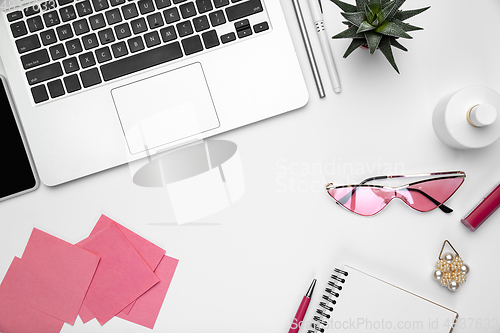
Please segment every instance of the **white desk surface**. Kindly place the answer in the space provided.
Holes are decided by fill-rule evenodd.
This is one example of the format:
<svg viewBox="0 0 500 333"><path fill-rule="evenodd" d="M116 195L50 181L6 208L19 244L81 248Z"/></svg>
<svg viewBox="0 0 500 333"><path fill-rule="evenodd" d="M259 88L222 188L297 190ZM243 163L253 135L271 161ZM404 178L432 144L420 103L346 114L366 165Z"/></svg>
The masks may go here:
<svg viewBox="0 0 500 333"><path fill-rule="evenodd" d="M301 2L328 96L320 101L316 91L291 2L281 0L310 92L310 103L302 109L218 136L236 143L242 160L246 187L244 197L227 209L191 224L176 226L165 189L140 188L132 183L127 165L53 188L42 186L33 193L0 203L0 277L4 276L14 256L21 256L34 226L72 243L87 237L101 213L106 214L164 248L167 254L180 260L154 332L286 332L302 297L314 277L324 280L331 268L346 263L456 310L461 318L455 332L500 332L498 256L500 252L500 212L494 215L473 234L459 221L500 179L500 141L484 150L455 151L441 143L434 133L431 121L433 109L442 96L466 86L478 84L500 91L499 29L500 2L493 0L474 2L462 0L407 1L402 9L412 9L432 5L432 9L408 21L426 30L412 32L413 40L403 42L410 52L394 51L401 75L396 74L380 52L370 57L367 51L357 50L347 59L341 59L349 40L331 40L343 90L338 96L332 92L306 0ZM447 203L455 211L450 215L437 210L427 213L417 213L396 200L380 214L370 218L359 217L337 206L323 191L325 181L354 182L376 174L432 172L463 169L467 174L466 182ZM444 239L449 239L471 269L466 283L455 294L442 287L430 277ZM65 325L62 332L150 332L146 328L115 318L102 327L94 320L84 325L79 319L74 326ZM327 29L330 36L343 29L339 9L331 2L323 0ZM316 306L320 292L316 292L310 309Z"/></svg>

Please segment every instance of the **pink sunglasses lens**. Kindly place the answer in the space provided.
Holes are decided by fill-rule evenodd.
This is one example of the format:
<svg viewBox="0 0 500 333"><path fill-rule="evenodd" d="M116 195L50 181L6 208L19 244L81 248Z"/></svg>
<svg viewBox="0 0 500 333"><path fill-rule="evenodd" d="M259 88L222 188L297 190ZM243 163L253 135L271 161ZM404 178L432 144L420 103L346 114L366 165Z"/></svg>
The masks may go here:
<svg viewBox="0 0 500 333"><path fill-rule="evenodd" d="M353 212L363 216L370 216L376 214L381 210L394 198L395 194L394 190L390 190L374 187L343 187L341 188L336 188L328 190L329 195L344 207Z"/></svg>
<svg viewBox="0 0 500 333"><path fill-rule="evenodd" d="M460 187L464 180L464 178L452 178L448 179L440 179L423 182L409 186L403 190L398 190L398 194L402 196L406 199L406 203L411 207L419 211L425 212L433 209L442 204L452 196L456 190Z"/></svg>

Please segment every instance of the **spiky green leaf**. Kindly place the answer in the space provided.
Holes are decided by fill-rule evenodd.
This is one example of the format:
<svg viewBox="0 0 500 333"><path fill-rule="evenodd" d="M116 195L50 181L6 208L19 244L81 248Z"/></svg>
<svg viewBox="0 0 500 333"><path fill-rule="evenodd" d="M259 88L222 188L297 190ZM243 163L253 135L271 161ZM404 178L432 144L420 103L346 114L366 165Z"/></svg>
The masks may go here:
<svg viewBox="0 0 500 333"><path fill-rule="evenodd" d="M399 75L399 70L395 62L393 55L391 46L390 37L384 36L380 42L379 47L379 48L384 55L392 66L396 71Z"/></svg>
<svg viewBox="0 0 500 333"><path fill-rule="evenodd" d="M354 24L355 26L359 27L362 22L366 19L366 16L364 12L356 12L354 13L341 13L342 16L350 22Z"/></svg>
<svg viewBox="0 0 500 333"><path fill-rule="evenodd" d="M366 44L366 41L363 39L353 39L349 46L345 52L343 56L345 58L349 56L353 51L361 46L361 45Z"/></svg>
<svg viewBox="0 0 500 333"><path fill-rule="evenodd" d="M381 6L381 0L369 0L368 2L370 6Z"/></svg>
<svg viewBox="0 0 500 333"><path fill-rule="evenodd" d="M361 33L367 31L373 30L377 28L366 21L363 21L359 27L357 31L357 33Z"/></svg>
<svg viewBox="0 0 500 333"><path fill-rule="evenodd" d="M373 31L368 31L364 33L368 46L370 53L373 54L377 48L382 38L382 35Z"/></svg>
<svg viewBox="0 0 500 333"><path fill-rule="evenodd" d="M402 11L397 11L397 13L395 13L394 18L396 18L400 20L400 21L404 21L408 19L425 11L430 8L430 6L428 7L418 9Z"/></svg>
<svg viewBox="0 0 500 333"><path fill-rule="evenodd" d="M409 50L407 49L396 40L396 37L390 37L390 39L391 45L406 52L407 51Z"/></svg>
<svg viewBox="0 0 500 333"><path fill-rule="evenodd" d="M359 27L353 26L352 26L347 29L332 37L332 39L351 38L360 39L364 39L365 37L365 35L363 33L359 34L356 32L358 28Z"/></svg>
<svg viewBox="0 0 500 333"><path fill-rule="evenodd" d="M384 6L377 16L377 17L379 20L379 22L384 22L392 10L395 4L395 2L390 2Z"/></svg>
<svg viewBox="0 0 500 333"><path fill-rule="evenodd" d="M412 39L412 37L406 33L403 29L393 22L386 21L376 29L375 28L375 32L385 35L390 36L399 37L408 39Z"/></svg>
<svg viewBox="0 0 500 333"><path fill-rule="evenodd" d="M342 24L349 26L353 25L352 24L351 22L346 21L342 21Z"/></svg>
<svg viewBox="0 0 500 333"><path fill-rule="evenodd" d="M346 12L356 12L358 11L356 7L356 6L349 4L339 0L330 0L334 3L343 11Z"/></svg>
<svg viewBox="0 0 500 333"><path fill-rule="evenodd" d="M398 11L399 9L406 0L394 0L394 3L392 8L389 14L388 14L386 19L389 20L391 20L395 15Z"/></svg>
<svg viewBox="0 0 500 333"><path fill-rule="evenodd" d="M356 3L357 11L364 11L365 5L368 4L368 0L356 0Z"/></svg>
<svg viewBox="0 0 500 333"><path fill-rule="evenodd" d="M390 2L390 0L381 0L381 2L382 6L383 6Z"/></svg>
<svg viewBox="0 0 500 333"><path fill-rule="evenodd" d="M410 31L423 30L423 28L411 25L407 23L401 21L397 19L393 18L392 22L396 24L400 27L405 31L407 32Z"/></svg>
<svg viewBox="0 0 500 333"><path fill-rule="evenodd" d="M372 10L368 5L365 5L365 11L366 17L368 22L372 23L375 16L375 14Z"/></svg>

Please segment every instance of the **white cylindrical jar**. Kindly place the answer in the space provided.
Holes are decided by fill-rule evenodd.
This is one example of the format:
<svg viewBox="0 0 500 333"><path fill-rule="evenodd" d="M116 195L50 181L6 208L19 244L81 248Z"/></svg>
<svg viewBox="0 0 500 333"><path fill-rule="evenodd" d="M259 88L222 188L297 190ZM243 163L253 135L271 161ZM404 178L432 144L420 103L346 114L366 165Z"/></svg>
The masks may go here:
<svg viewBox="0 0 500 333"><path fill-rule="evenodd" d="M482 148L494 143L500 136L500 95L492 89L481 86L471 86L462 89L452 94L446 96L439 102L434 111L433 118L433 123L434 131L441 141L453 148L460 149Z"/></svg>

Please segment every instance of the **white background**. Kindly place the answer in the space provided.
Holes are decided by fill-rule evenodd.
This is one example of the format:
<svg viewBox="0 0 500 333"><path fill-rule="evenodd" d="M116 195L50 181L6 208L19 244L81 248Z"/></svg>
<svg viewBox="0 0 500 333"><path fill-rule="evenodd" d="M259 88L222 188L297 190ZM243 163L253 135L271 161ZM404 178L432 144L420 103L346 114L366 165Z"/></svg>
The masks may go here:
<svg viewBox="0 0 500 333"><path fill-rule="evenodd" d="M403 10L433 5L431 9L407 21L426 30L411 32L414 39L402 42L410 52L394 51L401 74L396 74L380 52L370 56L366 50L357 50L346 59L341 59L349 40L331 40L343 89L340 95L333 94L306 1L301 2L327 93L326 99L318 98L291 3L283 0L283 6L310 92L310 103L302 109L218 136L236 143L242 160L246 189L244 196L228 209L191 224L177 226L165 189L140 188L133 183L127 165L53 188L42 186L35 192L0 204L0 277L5 274L14 256L21 256L34 226L74 244L86 237L101 214L107 215L166 249L166 253L180 261L154 332L286 332L302 297L314 276L322 283L332 268L346 263L458 311L461 318L455 332L500 332L498 263L500 224L500 212L493 216L473 234L459 220L490 190L500 181L499 156L500 142L484 149L469 151L454 150L442 144L433 132L431 120L434 107L443 95L469 85L483 85L499 91L499 2L494 0L473 1L457 0L426 1L416 0L405 2ZM325 182L356 182L374 174L417 173L463 169L468 174L465 183L447 203L455 211L450 215L437 210L420 214L399 202L393 202L379 215L369 218L359 217L335 205L322 189ZM431 278L433 267L444 239L449 239L471 269L467 282L455 293L451 293ZM75 326L64 325L63 332L147 332L151 330L115 318L102 327L94 320L84 325L78 320ZM328 35L333 35L344 29L339 9L331 2L323 0ZM321 294L318 290L311 304L312 310Z"/></svg>

